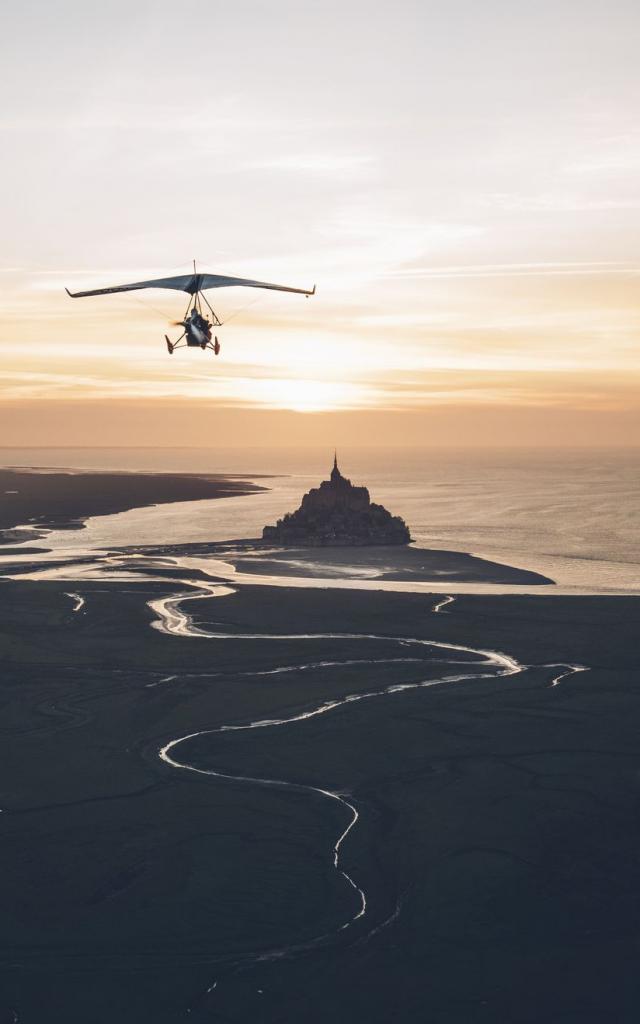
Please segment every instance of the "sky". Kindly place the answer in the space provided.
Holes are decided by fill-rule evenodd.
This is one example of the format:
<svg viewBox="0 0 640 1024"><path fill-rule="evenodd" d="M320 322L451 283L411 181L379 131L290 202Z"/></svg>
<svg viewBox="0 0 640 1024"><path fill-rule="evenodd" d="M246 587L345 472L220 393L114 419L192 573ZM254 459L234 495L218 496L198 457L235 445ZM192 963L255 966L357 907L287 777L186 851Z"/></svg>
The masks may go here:
<svg viewBox="0 0 640 1024"><path fill-rule="evenodd" d="M338 442L384 445L640 445L640 69L640 10L636 2L452 0L348 0L194 1L185 7L160 0L95 5L65 0L53 5L26 1L7 10L0 45L0 239L0 426L4 444L270 444ZM186 306L182 294L157 291L72 300L63 292L188 271L193 257L204 270L318 289L314 298L240 289L208 293L222 320L220 357L193 349L168 356L162 337Z"/></svg>

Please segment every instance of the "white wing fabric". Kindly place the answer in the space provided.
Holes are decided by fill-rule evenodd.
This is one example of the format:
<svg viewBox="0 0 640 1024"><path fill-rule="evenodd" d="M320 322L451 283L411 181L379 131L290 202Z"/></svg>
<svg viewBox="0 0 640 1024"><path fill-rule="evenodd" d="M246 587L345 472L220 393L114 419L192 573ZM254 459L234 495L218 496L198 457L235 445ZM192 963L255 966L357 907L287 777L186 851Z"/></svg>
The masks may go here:
<svg viewBox="0 0 640 1024"><path fill-rule="evenodd" d="M200 291L207 289L238 286L256 288L310 295L315 294L315 284L312 290L303 289L235 277L202 273L155 279L115 286L78 292L74 293L65 288L70 297L83 297L154 288L178 290L192 295Z"/></svg>

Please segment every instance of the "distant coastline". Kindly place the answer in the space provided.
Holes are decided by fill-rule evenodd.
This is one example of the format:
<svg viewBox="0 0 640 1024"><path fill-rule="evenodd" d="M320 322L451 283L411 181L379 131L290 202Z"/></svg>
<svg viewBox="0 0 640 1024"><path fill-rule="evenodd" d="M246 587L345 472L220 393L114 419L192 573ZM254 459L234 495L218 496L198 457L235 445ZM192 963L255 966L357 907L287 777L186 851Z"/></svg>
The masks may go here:
<svg viewBox="0 0 640 1024"><path fill-rule="evenodd" d="M23 467L0 469L0 544L8 544L41 538L46 530L82 529L85 520L93 516L108 515L148 506L184 501L212 500L227 497L238 497L260 492L267 489L240 476L222 474L114 472Z"/></svg>

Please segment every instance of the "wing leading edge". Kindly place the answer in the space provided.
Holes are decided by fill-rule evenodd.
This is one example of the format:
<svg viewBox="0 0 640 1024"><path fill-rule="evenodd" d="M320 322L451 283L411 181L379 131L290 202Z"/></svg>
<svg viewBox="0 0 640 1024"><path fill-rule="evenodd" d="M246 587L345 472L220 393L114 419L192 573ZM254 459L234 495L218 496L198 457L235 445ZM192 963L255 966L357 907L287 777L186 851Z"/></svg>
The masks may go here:
<svg viewBox="0 0 640 1024"><path fill-rule="evenodd" d="M74 293L66 289L68 295L74 298L100 295L153 288L177 290L193 295L197 292L207 289L240 286L303 294L309 296L315 294L315 284L312 290L303 289L235 277L202 273L156 279L122 285L84 291Z"/></svg>

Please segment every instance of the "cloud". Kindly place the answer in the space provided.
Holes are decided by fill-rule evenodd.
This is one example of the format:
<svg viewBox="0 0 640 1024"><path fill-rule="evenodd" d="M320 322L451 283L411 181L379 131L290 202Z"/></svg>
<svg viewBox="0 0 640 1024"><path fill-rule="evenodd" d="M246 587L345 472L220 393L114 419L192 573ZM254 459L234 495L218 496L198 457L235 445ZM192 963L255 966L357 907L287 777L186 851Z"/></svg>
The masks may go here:
<svg viewBox="0 0 640 1024"><path fill-rule="evenodd" d="M301 152L297 153L280 154L247 161L244 165L245 169L266 171L273 170L289 173L311 174L321 176L344 178L353 177L360 179L366 174L370 176L375 166L375 157L365 154L359 154L320 152Z"/></svg>
<svg viewBox="0 0 640 1024"><path fill-rule="evenodd" d="M631 211L640 210L640 196L596 197L583 196L573 193L549 193L541 194L491 193L479 199L480 205L512 212L549 212L562 213L577 212L582 213L604 211L627 210Z"/></svg>
<svg viewBox="0 0 640 1024"><path fill-rule="evenodd" d="M635 276L640 274L640 264L612 261L571 261L567 262L537 262L492 264L488 263L435 266L411 266L390 271L387 276L394 278L408 278L431 279L533 277L557 277L618 275Z"/></svg>

